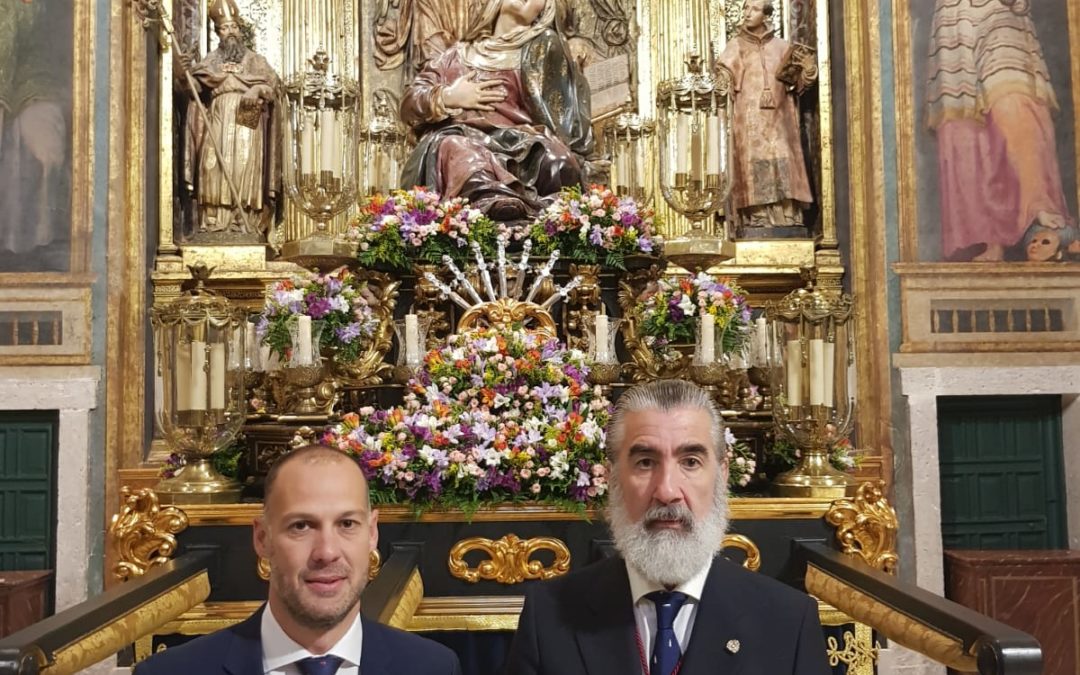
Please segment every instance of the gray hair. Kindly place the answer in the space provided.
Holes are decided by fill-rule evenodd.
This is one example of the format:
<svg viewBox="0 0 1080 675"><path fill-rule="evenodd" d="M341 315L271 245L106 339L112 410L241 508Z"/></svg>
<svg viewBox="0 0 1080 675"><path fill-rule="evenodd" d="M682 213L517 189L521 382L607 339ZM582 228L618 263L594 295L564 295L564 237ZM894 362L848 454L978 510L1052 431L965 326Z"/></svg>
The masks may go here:
<svg viewBox="0 0 1080 675"><path fill-rule="evenodd" d="M659 410L664 412L680 409L700 409L708 413L711 421L712 439L718 460L722 463L726 455L726 447L723 421L719 409L708 392L692 382L675 379L666 379L653 381L635 386L622 393L618 399L608 424L606 433L608 458L614 463L616 451L622 443L626 416L632 412L644 410Z"/></svg>

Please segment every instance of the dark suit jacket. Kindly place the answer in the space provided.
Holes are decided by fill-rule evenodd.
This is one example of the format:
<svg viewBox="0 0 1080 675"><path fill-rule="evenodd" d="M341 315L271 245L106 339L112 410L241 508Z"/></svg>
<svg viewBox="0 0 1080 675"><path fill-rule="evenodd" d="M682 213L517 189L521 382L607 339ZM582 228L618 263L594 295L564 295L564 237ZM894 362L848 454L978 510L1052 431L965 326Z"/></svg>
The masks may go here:
<svg viewBox="0 0 1080 675"><path fill-rule="evenodd" d="M717 557L709 571L679 675L828 675L831 671L826 659L826 648L815 600L777 581ZM519 626L507 659L505 675L638 675L643 670L635 637L635 622L628 576L623 559L613 557L556 580L535 585L527 594ZM730 640L738 640L738 651L727 648Z"/></svg>
<svg viewBox="0 0 1080 675"><path fill-rule="evenodd" d="M260 617L265 606L243 622L233 626L168 649L145 660L135 667L133 675L216 675L223 672L232 675L263 675ZM359 669L362 675L461 675L458 657L449 649L433 641L382 625L362 618L363 644Z"/></svg>

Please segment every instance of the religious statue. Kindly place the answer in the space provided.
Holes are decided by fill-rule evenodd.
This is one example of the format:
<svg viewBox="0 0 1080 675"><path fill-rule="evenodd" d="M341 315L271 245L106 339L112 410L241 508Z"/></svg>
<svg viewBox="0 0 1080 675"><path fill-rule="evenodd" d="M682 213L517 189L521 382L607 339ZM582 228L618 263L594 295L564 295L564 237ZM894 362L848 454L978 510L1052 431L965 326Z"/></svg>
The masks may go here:
<svg viewBox="0 0 1080 675"><path fill-rule="evenodd" d="M745 4L742 24L736 37L729 41L717 62L731 77L734 129L732 203L741 229L803 225L803 211L813 202L801 142L797 97L817 79L817 68L812 48L799 44L793 45L778 37L769 25L775 9L771 0L750 0Z"/></svg>
<svg viewBox="0 0 1080 675"><path fill-rule="evenodd" d="M937 134L943 258L953 261L996 261L1033 258L1030 247L1032 231L1050 229L1063 231L1050 238L1056 241L1076 238L1075 225L1068 214L1059 165L1053 115L1059 107L1032 18L1030 0L937 0L933 18L927 89L928 127Z"/></svg>
<svg viewBox="0 0 1080 675"><path fill-rule="evenodd" d="M556 0L481 0L464 40L430 61L405 90L400 109L402 119L420 139L402 172L402 185L427 185L446 198L465 197L496 221L518 221L532 218L563 187L584 182L587 156L593 149L589 88L555 26Z"/></svg>
<svg viewBox="0 0 1080 675"><path fill-rule="evenodd" d="M265 58L249 49L242 41L239 24L240 17L234 0L215 0L208 11L221 44L191 69L191 77L201 99L192 101L188 109L183 174L185 185L194 196L198 209L198 222L195 239L223 241L256 241L264 239L273 215L275 198L280 188L280 134L272 107L280 80Z"/></svg>
<svg viewBox="0 0 1080 675"><path fill-rule="evenodd" d="M42 2L27 3L20 0L0 0L0 272L23 272L66 271L70 265L70 131L71 43L56 45L57 16L65 10L63 6Z"/></svg>

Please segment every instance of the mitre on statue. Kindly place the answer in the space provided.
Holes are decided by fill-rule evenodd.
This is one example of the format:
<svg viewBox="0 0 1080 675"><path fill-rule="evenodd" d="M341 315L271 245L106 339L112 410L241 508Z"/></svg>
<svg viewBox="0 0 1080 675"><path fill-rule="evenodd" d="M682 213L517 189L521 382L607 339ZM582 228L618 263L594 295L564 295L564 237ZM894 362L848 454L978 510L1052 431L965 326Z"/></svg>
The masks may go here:
<svg viewBox="0 0 1080 675"><path fill-rule="evenodd" d="M234 0L214 0L210 6L208 12L210 18L217 27L226 22L237 22L240 16L240 12Z"/></svg>

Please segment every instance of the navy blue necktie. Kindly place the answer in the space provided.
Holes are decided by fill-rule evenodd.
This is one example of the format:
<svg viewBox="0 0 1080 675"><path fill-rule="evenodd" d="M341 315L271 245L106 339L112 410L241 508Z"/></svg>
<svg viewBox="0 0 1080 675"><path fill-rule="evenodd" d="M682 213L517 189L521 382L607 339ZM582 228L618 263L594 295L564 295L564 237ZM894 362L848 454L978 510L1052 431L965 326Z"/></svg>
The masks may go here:
<svg viewBox="0 0 1080 675"><path fill-rule="evenodd" d="M330 655L325 655L320 657L311 657L299 660L295 663L303 675L335 675L343 661L341 657Z"/></svg>
<svg viewBox="0 0 1080 675"><path fill-rule="evenodd" d="M681 658L681 650L674 629L674 621L681 607L687 599L687 595L680 592L656 591L644 596L654 603L656 609L657 629L650 665L650 675L671 675L675 670Z"/></svg>

